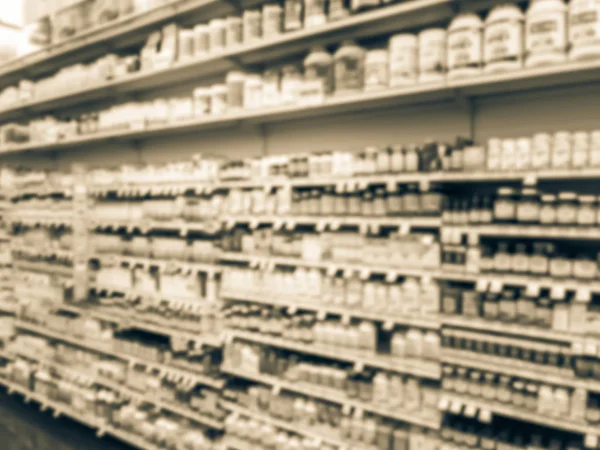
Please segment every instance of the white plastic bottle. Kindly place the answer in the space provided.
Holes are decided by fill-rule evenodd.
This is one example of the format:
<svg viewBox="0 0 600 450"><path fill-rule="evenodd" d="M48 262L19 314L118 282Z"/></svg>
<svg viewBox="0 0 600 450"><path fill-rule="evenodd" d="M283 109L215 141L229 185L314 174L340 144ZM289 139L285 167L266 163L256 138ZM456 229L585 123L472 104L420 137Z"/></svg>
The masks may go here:
<svg viewBox="0 0 600 450"><path fill-rule="evenodd" d="M533 0L526 14L526 53L527 55L525 65L531 67L553 64L557 64L565 61L567 56L567 7L562 0Z"/></svg>
<svg viewBox="0 0 600 450"><path fill-rule="evenodd" d="M495 6L486 19L484 33L484 71L487 73L498 71L503 71L516 70L521 68L523 64L524 54L523 37L524 29L524 15L518 6L510 4Z"/></svg>
<svg viewBox="0 0 600 450"><path fill-rule="evenodd" d="M447 65L446 54L446 30L439 28L423 30L418 36L419 72L419 82L430 82L441 81L445 78L445 74Z"/></svg>
<svg viewBox="0 0 600 450"><path fill-rule="evenodd" d="M448 29L447 42L447 50L448 74L449 78L457 78L475 76L481 73L483 58L482 32L483 28L483 21L474 13L458 15L451 23Z"/></svg>
<svg viewBox="0 0 600 450"><path fill-rule="evenodd" d="M600 57L600 0L572 0L569 4L569 12L568 33L570 48L569 55L569 59L576 60L590 59Z"/></svg>

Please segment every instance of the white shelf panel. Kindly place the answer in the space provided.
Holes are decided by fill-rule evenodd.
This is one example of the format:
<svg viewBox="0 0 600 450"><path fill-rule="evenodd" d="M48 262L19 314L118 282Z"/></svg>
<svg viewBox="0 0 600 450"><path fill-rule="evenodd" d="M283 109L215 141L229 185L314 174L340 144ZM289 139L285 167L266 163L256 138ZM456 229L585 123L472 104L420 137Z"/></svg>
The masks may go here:
<svg viewBox="0 0 600 450"><path fill-rule="evenodd" d="M368 366L411 375L429 379L440 379L441 375L440 365L438 361L429 361L418 359L402 358L384 355L377 355L370 352L341 347L327 346L319 344L306 344L282 338L263 335L258 333L235 330L229 332L231 337L256 343L324 357L349 362L359 366Z"/></svg>
<svg viewBox="0 0 600 450"><path fill-rule="evenodd" d="M15 320L15 327L26 331L53 339L59 340L73 345L120 359L135 364L147 366L167 373L180 373L188 378L192 378L200 384L206 384L206 382L212 382L210 378L201 373L187 370L167 364L164 364L131 356L120 352L114 351L110 345L105 345L100 342L97 343L91 342L62 333L51 330L45 327L28 323L21 320Z"/></svg>
<svg viewBox="0 0 600 450"><path fill-rule="evenodd" d="M580 434L584 434L593 432L600 433L600 429L584 422L574 422L570 418L554 417L540 414L512 406L494 402L490 402L476 398L471 398L451 393L444 392L441 397L449 403L453 402L464 406L472 406L479 410L487 410L497 415L514 418L526 422L567 431Z"/></svg>
<svg viewBox="0 0 600 450"><path fill-rule="evenodd" d="M525 69L500 75L488 75L462 80L449 80L429 84L425 83L411 86L330 98L321 104L305 106L285 106L238 112L232 112L221 115L194 119L137 130L106 131L53 143L40 143L17 145L4 149L1 153L14 153L26 151L41 151L58 150L106 141L126 141L163 136L170 136L188 132L199 132L211 129L234 126L243 122L250 125L256 125L308 118L315 118L390 106L409 105L452 99L461 94L469 96L479 96L580 83L597 79L600 71L600 61L579 63L570 63L540 68Z"/></svg>
<svg viewBox="0 0 600 450"><path fill-rule="evenodd" d="M204 77L209 77L235 68L235 60L244 65L261 64L308 52L317 38L322 45L337 43L349 38L355 39L400 30L406 27L414 28L426 24L438 22L452 17L452 0L412 0L395 5L356 15L320 26L282 34L273 38L263 39L256 43L236 46L225 51L194 60L175 63L172 67L158 70L135 73L125 77L104 82L97 85L32 101L0 111L0 121L14 120L25 116L33 110L38 113L51 111L120 94L129 93L158 88ZM218 2L213 0L195 0L188 8L196 8ZM171 16L181 14L176 5L162 13Z"/></svg>
<svg viewBox="0 0 600 450"><path fill-rule="evenodd" d="M440 325L440 319L435 317L403 316L392 312L384 312L368 311L337 306L323 303L317 304L287 299L284 301L280 300L276 300L274 296L267 296L237 293L230 293L221 289L220 296L225 299L237 301L257 303L288 308L320 312L329 314L383 322L386 324L394 324L429 329L439 329Z"/></svg>
<svg viewBox="0 0 600 450"><path fill-rule="evenodd" d="M412 424L432 429L439 429L441 426L440 418L425 417L417 411L407 411L403 410L398 407L386 407L378 406L350 399L344 394L334 390L299 382L291 382L279 379L268 375L253 373L246 370L240 370L222 366L222 371L237 377L251 380L271 386L305 395L314 398L321 399L379 415L385 417Z"/></svg>

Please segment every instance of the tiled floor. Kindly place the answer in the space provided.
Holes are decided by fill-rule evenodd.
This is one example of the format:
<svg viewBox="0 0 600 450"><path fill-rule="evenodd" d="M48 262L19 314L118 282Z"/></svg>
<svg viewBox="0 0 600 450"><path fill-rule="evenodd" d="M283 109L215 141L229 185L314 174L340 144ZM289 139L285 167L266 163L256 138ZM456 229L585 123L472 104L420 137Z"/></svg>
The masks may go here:
<svg viewBox="0 0 600 450"><path fill-rule="evenodd" d="M64 418L54 419L49 412L41 413L36 403L25 404L22 397L16 394L9 396L4 389L0 389L0 450L132 450L132 448L107 437L99 439L95 436L95 432L77 422Z"/></svg>

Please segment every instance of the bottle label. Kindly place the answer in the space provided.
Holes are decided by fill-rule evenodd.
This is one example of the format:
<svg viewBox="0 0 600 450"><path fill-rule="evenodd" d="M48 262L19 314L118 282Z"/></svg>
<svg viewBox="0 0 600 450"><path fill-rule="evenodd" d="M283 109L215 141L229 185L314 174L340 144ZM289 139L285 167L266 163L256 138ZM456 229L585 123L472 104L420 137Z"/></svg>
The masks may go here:
<svg viewBox="0 0 600 450"><path fill-rule="evenodd" d="M487 25L485 29L484 36L485 43L484 48L484 58L486 63L490 63L504 61L517 61L521 59L523 50L522 45L522 25L520 21L506 19L493 22Z"/></svg>
<svg viewBox="0 0 600 450"><path fill-rule="evenodd" d="M482 58L482 42L481 31L478 29L463 28L448 33L448 66L449 70L465 68L476 68L481 66Z"/></svg>
<svg viewBox="0 0 600 450"><path fill-rule="evenodd" d="M438 40L432 40L425 42L420 41L419 56L419 64L421 73L440 73L444 72L446 66L445 61L445 44L444 40L440 39Z"/></svg>
<svg viewBox="0 0 600 450"><path fill-rule="evenodd" d="M566 48L566 14L563 12L548 12L546 13L538 14L534 17L530 18L527 23L526 48L528 53L564 52Z"/></svg>
<svg viewBox="0 0 600 450"><path fill-rule="evenodd" d="M388 86L388 81L387 62L379 62L377 63L368 63L365 68L365 86L368 88L384 88Z"/></svg>
<svg viewBox="0 0 600 450"><path fill-rule="evenodd" d="M417 75L418 54L416 46L395 46L390 49L389 61L390 77L390 83L392 87L400 86L407 83L416 81Z"/></svg>
<svg viewBox="0 0 600 450"><path fill-rule="evenodd" d="M363 75L362 65L360 60L356 58L345 57L335 61L335 67L336 89L343 91L346 90L361 90L364 82Z"/></svg>
<svg viewBox="0 0 600 450"><path fill-rule="evenodd" d="M285 17L284 19L286 31L290 31L295 30L302 28L302 0L286 0L285 3L285 12L284 10Z"/></svg>

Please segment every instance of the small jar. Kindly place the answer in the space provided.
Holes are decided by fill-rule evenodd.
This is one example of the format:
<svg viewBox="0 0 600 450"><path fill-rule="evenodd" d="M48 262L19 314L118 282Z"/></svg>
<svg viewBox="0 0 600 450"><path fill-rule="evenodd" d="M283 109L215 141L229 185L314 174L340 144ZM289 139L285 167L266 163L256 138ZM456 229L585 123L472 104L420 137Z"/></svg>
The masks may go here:
<svg viewBox="0 0 600 450"><path fill-rule="evenodd" d="M388 214L393 216L397 216L403 213L403 205L402 192L398 188L391 192L387 194L387 206Z"/></svg>
<svg viewBox="0 0 600 450"><path fill-rule="evenodd" d="M538 393L539 389L537 384L533 383L527 383L526 388L525 407L530 411L537 411L538 407Z"/></svg>
<svg viewBox="0 0 600 450"><path fill-rule="evenodd" d="M498 317L500 321L512 323L517 321L517 303L514 291L510 290L505 290L501 295L499 303L499 313Z"/></svg>
<svg viewBox="0 0 600 450"><path fill-rule="evenodd" d="M327 186L324 190L321 196L321 204L320 209L324 215L333 215L334 213L335 193L335 189L331 186Z"/></svg>
<svg viewBox="0 0 600 450"><path fill-rule="evenodd" d="M595 280L598 275L598 265L596 261L590 256L585 254L580 254L573 262L573 273L574 277L578 279L589 280Z"/></svg>
<svg viewBox="0 0 600 450"><path fill-rule="evenodd" d="M517 204L515 191L511 188L506 187L498 189L497 199L494 203L494 220L500 222L514 222L516 218L516 208Z"/></svg>
<svg viewBox="0 0 600 450"><path fill-rule="evenodd" d="M525 382L517 380L512 383L512 390L511 401L514 406L519 408L525 406Z"/></svg>
<svg viewBox="0 0 600 450"><path fill-rule="evenodd" d="M526 16L526 34L525 38L527 55L526 62L526 67L532 67L545 65L562 63L566 60L567 52L567 7L562 0L533 0L528 9Z"/></svg>
<svg viewBox="0 0 600 450"><path fill-rule="evenodd" d="M196 57L200 57L204 56L209 53L210 49L210 33L208 25L204 24L200 24L195 26L193 30L194 38L194 49Z"/></svg>
<svg viewBox="0 0 600 450"><path fill-rule="evenodd" d="M526 325L530 325L535 323L536 298L528 295L522 291L517 301L517 321L521 324Z"/></svg>
<svg viewBox="0 0 600 450"><path fill-rule="evenodd" d="M550 260L554 253L554 248L552 244L551 244L537 242L533 244L533 250L532 255L530 259L530 272L535 275L547 275L549 272Z"/></svg>
<svg viewBox="0 0 600 450"><path fill-rule="evenodd" d="M211 87L211 115L219 115L223 114L227 112L228 98L228 87L224 84L216 84Z"/></svg>
<svg viewBox="0 0 600 450"><path fill-rule="evenodd" d="M304 28L311 28L321 26L327 23L326 8L326 4L325 0L305 0Z"/></svg>
<svg viewBox="0 0 600 450"><path fill-rule="evenodd" d="M483 305L483 317L488 320L497 320L499 313L499 300L497 294L492 293L488 293L485 298Z"/></svg>
<svg viewBox="0 0 600 450"><path fill-rule="evenodd" d="M435 82L444 80L447 66L446 51L446 30L439 28L423 30L418 36L419 50L419 82Z"/></svg>
<svg viewBox="0 0 600 450"><path fill-rule="evenodd" d="M230 48L241 45L243 42L243 18L236 16L231 16L226 18L226 44L228 48Z"/></svg>
<svg viewBox="0 0 600 450"><path fill-rule="evenodd" d="M563 252L557 252L554 257L550 259L549 266L549 271L551 276L557 278L571 278L573 275L573 263L571 259Z"/></svg>
<svg viewBox="0 0 600 450"><path fill-rule="evenodd" d="M482 395L482 391L483 377L481 372L477 370L472 370L469 375L470 380L468 390L468 394L475 397L479 397Z"/></svg>
<svg viewBox="0 0 600 450"><path fill-rule="evenodd" d="M334 21L343 19L350 16L349 1L347 0L329 0L328 17L328 21Z"/></svg>
<svg viewBox="0 0 600 450"><path fill-rule="evenodd" d="M578 210L578 201L576 193L568 192L563 192L558 195L557 207L556 209L557 223L561 225L572 225L576 224L577 220Z"/></svg>
<svg viewBox="0 0 600 450"><path fill-rule="evenodd" d="M189 60L193 59L195 55L194 40L194 33L192 29L180 29L179 32L179 53L178 60L181 61Z"/></svg>
<svg viewBox="0 0 600 450"><path fill-rule="evenodd" d="M540 223L546 225L552 225L556 223L557 208L556 201L556 196L552 194L545 194L541 196L540 217Z"/></svg>
<svg viewBox="0 0 600 450"><path fill-rule="evenodd" d="M294 105L298 103L302 84L302 75L295 65L287 65L282 68L281 89L281 103L285 105Z"/></svg>
<svg viewBox="0 0 600 450"><path fill-rule="evenodd" d="M462 295L462 312L465 317L478 318L482 315L481 307L481 294L476 291L464 291Z"/></svg>
<svg viewBox="0 0 600 450"><path fill-rule="evenodd" d="M421 210L421 201L417 185L408 185L405 192L403 196L403 205L402 209L404 214L411 215L417 215Z"/></svg>
<svg viewBox="0 0 600 450"><path fill-rule="evenodd" d="M553 141L553 145L551 163L552 168L561 169L565 169L569 168L572 160L572 138L571 133L563 131L554 134Z"/></svg>
<svg viewBox="0 0 600 450"><path fill-rule="evenodd" d="M582 60L596 58L600 56L600 3L594 0L571 0L569 3L569 17L568 34L570 51L569 52L569 59L574 60Z"/></svg>
<svg viewBox="0 0 600 450"><path fill-rule="evenodd" d="M496 399L497 393L496 384L497 386L497 374L490 372L486 372L484 376L486 381L484 382L485 386L482 392L483 396L486 400L490 400L492 401Z"/></svg>
<svg viewBox="0 0 600 450"><path fill-rule="evenodd" d="M270 107L279 105L281 101L280 82L280 74L278 70L267 70L263 72L262 91L262 103L264 107Z"/></svg>
<svg viewBox="0 0 600 450"><path fill-rule="evenodd" d="M210 114L211 108L211 89L206 87L200 87L195 89L193 93L194 105L194 113L195 117L202 117Z"/></svg>
<svg viewBox="0 0 600 450"><path fill-rule="evenodd" d="M485 66L484 71L488 73L499 71L517 70L522 67L524 55L523 42L524 15L518 6L511 4L507 4L494 7L487 17L485 22L484 39L484 58Z"/></svg>
<svg viewBox="0 0 600 450"><path fill-rule="evenodd" d="M536 189L532 188L524 188L521 193L520 199L517 205L516 211L517 221L523 223L538 223L540 220L540 197Z"/></svg>
<svg viewBox="0 0 600 450"><path fill-rule="evenodd" d="M285 0L284 11L284 28L286 32L301 30L303 27L303 16L304 4L303 0Z"/></svg>
<svg viewBox="0 0 600 450"><path fill-rule="evenodd" d="M227 93L227 106L232 110L241 110L244 106L244 94L246 74L238 71L231 71L226 75Z"/></svg>
<svg viewBox="0 0 600 450"><path fill-rule="evenodd" d="M272 3L263 5L262 16L262 37L266 39L273 38L280 35L283 30L283 8L278 4L273 4Z"/></svg>
<svg viewBox="0 0 600 450"><path fill-rule="evenodd" d="M316 46L311 49L311 51L304 61L305 77L303 91L305 97L308 90L315 103L323 102L326 96L330 95L333 91L333 58L330 53L326 51L324 47L320 46Z"/></svg>
<svg viewBox="0 0 600 450"><path fill-rule="evenodd" d="M475 76L481 73L483 60L483 48L482 37L483 22L476 14L470 13L465 14L460 14L452 20L448 29L447 40L447 50L448 78L458 78Z"/></svg>
<svg viewBox="0 0 600 450"><path fill-rule="evenodd" d="M249 110L262 108L262 91L263 93L262 79L261 75L257 74L249 74L245 76L244 87L243 102L244 109Z"/></svg>
<svg viewBox="0 0 600 450"><path fill-rule="evenodd" d="M405 172L415 172L419 171L420 152L417 146L412 144L405 148L404 154Z"/></svg>
<svg viewBox="0 0 600 450"><path fill-rule="evenodd" d="M374 199L373 191L367 189L364 193L362 197L361 215L368 217L372 217L374 214L374 207L373 203Z"/></svg>
<svg viewBox="0 0 600 450"><path fill-rule="evenodd" d="M377 49L373 50L366 51L365 64L365 90L370 91L379 90L387 88L389 84L388 59L388 51L385 49Z"/></svg>
<svg viewBox="0 0 600 450"><path fill-rule="evenodd" d="M362 213L362 206L363 196L364 192L354 192L347 194L340 195L346 198L347 207L347 211L348 215L353 216L360 216Z"/></svg>
<svg viewBox="0 0 600 450"><path fill-rule="evenodd" d="M416 35L412 34L399 34L391 37L389 43L389 85L392 87L397 87L409 85L416 83L418 75L418 39Z"/></svg>
<svg viewBox="0 0 600 450"><path fill-rule="evenodd" d="M505 273L510 272L511 268L511 255L509 252L509 248L507 242L500 242L497 247L496 252L494 256L494 270L498 272Z"/></svg>
<svg viewBox="0 0 600 450"><path fill-rule="evenodd" d="M533 136L533 141L531 161L531 167L534 169L546 169L550 167L553 143L552 142L552 136L547 133L538 133Z"/></svg>
<svg viewBox="0 0 600 450"><path fill-rule="evenodd" d="M501 375L499 378L497 394L497 398L499 402L505 403L509 403L511 400L511 389L510 387L511 377L506 375Z"/></svg>
<svg viewBox="0 0 600 450"><path fill-rule="evenodd" d="M343 42L339 49L334 53L334 59L335 94L344 94L362 92L364 87L365 63L365 50L352 41L348 40Z"/></svg>
<svg viewBox="0 0 600 450"><path fill-rule="evenodd" d="M579 206L576 221L578 225L585 226L591 226L595 225L598 213L598 207L596 201L596 197L593 195L581 195L579 198Z"/></svg>
<svg viewBox="0 0 600 450"><path fill-rule="evenodd" d="M391 173L401 173L405 171L406 164L405 163L405 156L404 147L397 145L391 147L390 163L391 167Z"/></svg>
<svg viewBox="0 0 600 450"><path fill-rule="evenodd" d="M386 200L386 194L385 189L381 188L377 188L374 192L373 201L373 216L382 216L386 215L387 211Z"/></svg>
<svg viewBox="0 0 600 450"><path fill-rule="evenodd" d="M225 49L226 39L226 23L224 19L213 19L208 23L209 31L209 42L210 52L221 52Z"/></svg>
<svg viewBox="0 0 600 450"><path fill-rule="evenodd" d="M511 267L513 272L523 274L529 273L530 267L530 258L527 252L527 245L524 243L517 243L515 247L515 251L511 259Z"/></svg>
<svg viewBox="0 0 600 450"><path fill-rule="evenodd" d="M580 169L588 167L590 158L589 150L590 148L590 144L589 133L580 131L572 133L572 157L571 166L575 169Z"/></svg>
<svg viewBox="0 0 600 450"><path fill-rule="evenodd" d="M262 38L262 15L260 10L256 9L252 10L245 10L243 14L243 40L244 44L249 44L258 41Z"/></svg>
<svg viewBox="0 0 600 450"><path fill-rule="evenodd" d="M550 328L552 325L552 301L546 297L542 297L537 301L536 308L536 318L535 322L537 326L544 328Z"/></svg>

